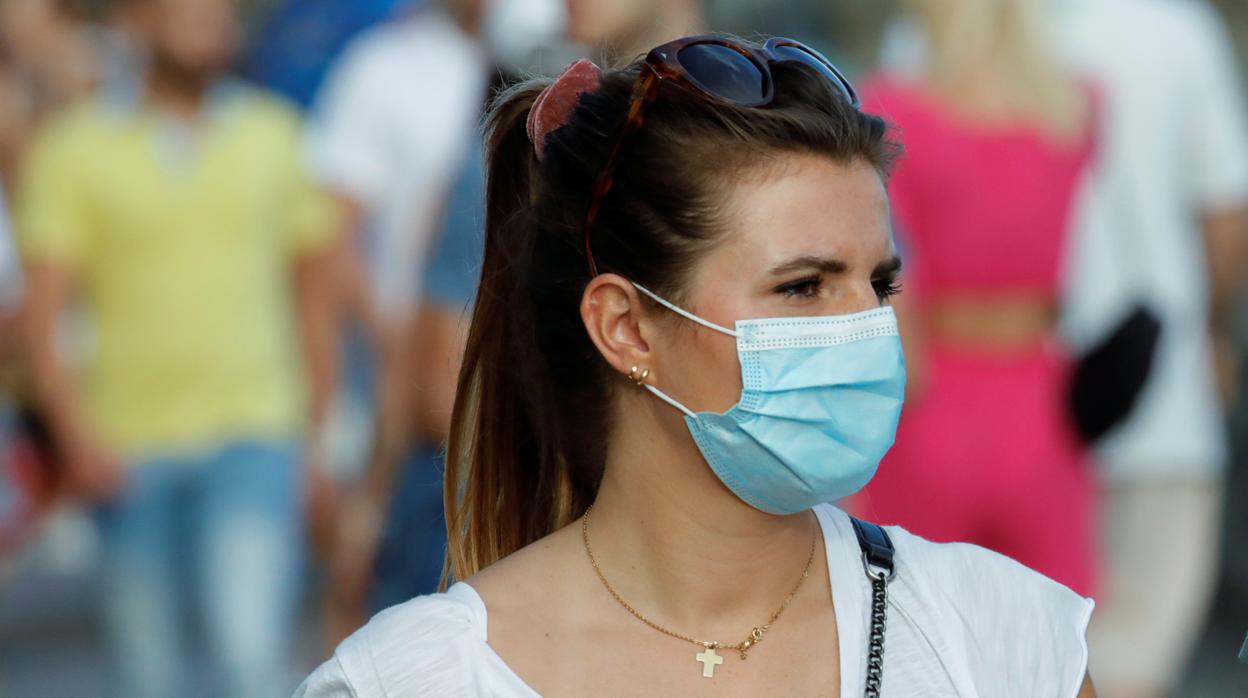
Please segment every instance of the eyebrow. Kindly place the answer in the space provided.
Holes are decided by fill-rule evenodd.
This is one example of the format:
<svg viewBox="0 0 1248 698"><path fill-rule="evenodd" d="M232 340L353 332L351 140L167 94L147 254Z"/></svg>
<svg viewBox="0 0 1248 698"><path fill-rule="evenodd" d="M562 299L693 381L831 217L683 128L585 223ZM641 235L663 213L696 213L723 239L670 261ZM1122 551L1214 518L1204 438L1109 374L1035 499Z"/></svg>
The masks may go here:
<svg viewBox="0 0 1248 698"><path fill-rule="evenodd" d="M780 276L803 270L815 270L831 274L837 274L844 273L848 268L848 264L836 258L805 255L785 262L771 269L769 273L774 276Z"/></svg>
<svg viewBox="0 0 1248 698"><path fill-rule="evenodd" d="M835 258L806 255L785 262L771 269L769 273L773 276L781 276L804 270L814 270L830 274L841 274L847 272L848 266L844 261ZM886 276L899 274L902 267L902 260L895 255L876 266L873 272L873 276Z"/></svg>

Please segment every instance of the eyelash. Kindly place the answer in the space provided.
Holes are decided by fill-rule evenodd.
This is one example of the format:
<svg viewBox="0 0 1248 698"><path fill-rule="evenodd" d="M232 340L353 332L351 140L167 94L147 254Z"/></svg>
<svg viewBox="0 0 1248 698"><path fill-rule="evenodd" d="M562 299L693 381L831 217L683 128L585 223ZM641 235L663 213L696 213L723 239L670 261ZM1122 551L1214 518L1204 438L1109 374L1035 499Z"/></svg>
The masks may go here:
<svg viewBox="0 0 1248 698"><path fill-rule="evenodd" d="M873 282L877 295L882 301L902 293L902 286L898 279L895 278L879 279Z"/></svg>
<svg viewBox="0 0 1248 698"><path fill-rule="evenodd" d="M784 284L777 288L777 292L789 298L812 298L817 295L822 286L822 279L818 276L812 276Z"/></svg>

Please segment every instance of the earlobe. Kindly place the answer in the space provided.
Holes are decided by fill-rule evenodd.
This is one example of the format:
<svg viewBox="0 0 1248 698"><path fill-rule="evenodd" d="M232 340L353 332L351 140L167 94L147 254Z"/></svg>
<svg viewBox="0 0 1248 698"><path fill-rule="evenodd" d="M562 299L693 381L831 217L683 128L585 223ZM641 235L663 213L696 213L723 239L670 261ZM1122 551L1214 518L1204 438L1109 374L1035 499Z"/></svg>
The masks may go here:
<svg viewBox="0 0 1248 698"><path fill-rule="evenodd" d="M616 274L601 274L590 281L584 292L580 308L582 319L591 340L611 367L620 373L627 375L632 367L651 365L649 345L644 336L643 327L645 316L643 301L630 281Z"/></svg>

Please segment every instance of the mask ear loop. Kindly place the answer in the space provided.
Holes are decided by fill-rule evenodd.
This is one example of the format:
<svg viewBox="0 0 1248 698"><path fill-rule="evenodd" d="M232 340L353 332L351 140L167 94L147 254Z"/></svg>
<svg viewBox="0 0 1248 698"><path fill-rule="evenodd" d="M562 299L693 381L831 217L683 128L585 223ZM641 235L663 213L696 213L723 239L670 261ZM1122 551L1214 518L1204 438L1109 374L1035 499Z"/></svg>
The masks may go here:
<svg viewBox="0 0 1248 698"><path fill-rule="evenodd" d="M663 401L679 410L692 419L697 420L698 415L674 399L670 397L657 388L646 383L643 387Z"/></svg>
<svg viewBox="0 0 1248 698"><path fill-rule="evenodd" d="M691 321L718 332L734 337L739 337L740 333L704 319L685 310L673 304L642 286L633 282L635 288L656 302L675 313Z"/></svg>
<svg viewBox="0 0 1248 698"><path fill-rule="evenodd" d="M734 337L740 337L739 333L697 316L673 304L642 286L633 282L635 288L656 302L682 317L715 331ZM676 400L650 384L644 384L644 388L663 401L682 412L691 419L699 420L698 414L692 411Z"/></svg>

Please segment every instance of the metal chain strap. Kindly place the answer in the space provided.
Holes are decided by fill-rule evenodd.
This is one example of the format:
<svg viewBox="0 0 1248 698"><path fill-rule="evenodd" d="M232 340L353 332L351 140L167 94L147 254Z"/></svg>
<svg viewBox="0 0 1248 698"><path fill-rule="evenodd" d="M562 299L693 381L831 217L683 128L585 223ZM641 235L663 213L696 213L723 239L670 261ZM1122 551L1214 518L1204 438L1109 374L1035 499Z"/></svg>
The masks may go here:
<svg viewBox="0 0 1248 698"><path fill-rule="evenodd" d="M881 694L884 647L886 624L887 585L889 578L887 573L873 573L868 571L872 586L871 622L865 694L866 698L879 698Z"/></svg>

